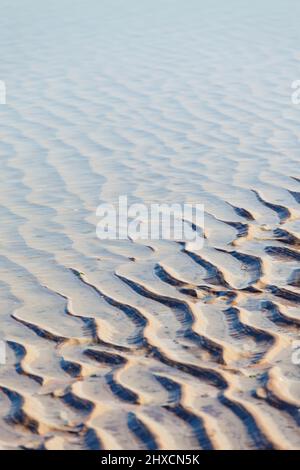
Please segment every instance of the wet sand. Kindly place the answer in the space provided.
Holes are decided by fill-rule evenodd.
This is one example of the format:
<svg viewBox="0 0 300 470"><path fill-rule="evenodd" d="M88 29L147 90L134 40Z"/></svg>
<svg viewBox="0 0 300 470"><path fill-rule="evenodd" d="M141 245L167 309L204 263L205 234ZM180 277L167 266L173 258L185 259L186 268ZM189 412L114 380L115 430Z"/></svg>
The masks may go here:
<svg viewBox="0 0 300 470"><path fill-rule="evenodd" d="M0 105L0 221L0 290L1 340L6 343L7 363L0 366L0 445L1 449L300 449L300 367L292 361L293 341L299 341L300 306L300 171L299 142L300 106L291 104L291 82L299 78L299 5L295 2L259 2L241 6L240 2L175 1L127 2L74 2L65 0L46 2L4 2L0 23L1 75L7 86L7 105ZM197 202L205 205L205 239L203 249L194 252L176 241L100 241L96 236L96 207L102 202L114 202L125 193L132 202Z"/></svg>

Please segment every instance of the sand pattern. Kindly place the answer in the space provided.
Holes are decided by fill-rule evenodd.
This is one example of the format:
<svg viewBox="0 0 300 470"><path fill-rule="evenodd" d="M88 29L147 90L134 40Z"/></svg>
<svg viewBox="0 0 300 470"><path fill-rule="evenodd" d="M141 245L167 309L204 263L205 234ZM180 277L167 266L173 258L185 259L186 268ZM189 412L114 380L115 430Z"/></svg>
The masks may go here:
<svg viewBox="0 0 300 470"><path fill-rule="evenodd" d="M0 448L7 449L300 449L300 367L292 362L292 342L300 340L300 201L299 140L300 106L292 105L290 83L299 77L299 2L259 2L241 6L241 2L174 1L128 2L55 0L48 3L34 0L10 2L2 0L4 15L0 17L1 75L7 86L7 105L0 105L0 300L1 338L7 346L7 362L0 366ZM96 236L96 207L102 202L116 202L119 195L127 194L131 202L198 202L205 205L205 237L203 249L194 252L176 241L100 241Z"/></svg>

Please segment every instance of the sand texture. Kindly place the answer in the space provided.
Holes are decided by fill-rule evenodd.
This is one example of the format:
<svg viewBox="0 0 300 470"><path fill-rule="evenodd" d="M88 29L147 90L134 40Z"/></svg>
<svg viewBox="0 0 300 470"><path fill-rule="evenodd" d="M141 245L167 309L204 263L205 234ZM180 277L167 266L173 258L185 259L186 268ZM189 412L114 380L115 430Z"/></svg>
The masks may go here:
<svg viewBox="0 0 300 470"><path fill-rule="evenodd" d="M0 77L7 86L7 104L0 106L0 340L5 341L7 360L0 367L0 449L300 449L300 366L292 362L293 343L300 340L300 105L291 104L291 82L299 78L300 1L270 1L138 0L41 1L1 0L0 35L1 52ZM203 249L191 252L186 245L171 241L101 241L95 235L97 205L114 201L126 194L131 202L198 202L205 205L205 237Z"/></svg>

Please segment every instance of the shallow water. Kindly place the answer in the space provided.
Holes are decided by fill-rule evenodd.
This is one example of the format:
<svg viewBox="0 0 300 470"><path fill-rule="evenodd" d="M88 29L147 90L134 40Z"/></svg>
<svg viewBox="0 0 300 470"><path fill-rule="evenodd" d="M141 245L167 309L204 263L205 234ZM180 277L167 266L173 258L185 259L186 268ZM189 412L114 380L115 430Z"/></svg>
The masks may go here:
<svg viewBox="0 0 300 470"><path fill-rule="evenodd" d="M291 103L291 83L299 78L299 1L261 1L257 2L189 0L75 2L64 0L47 2L2 0L0 24L1 63L0 77L7 85L7 105L0 105L1 134L0 145L0 296L1 338L6 344L7 361L0 368L0 448L124 449L141 448L222 449L299 448L300 368L293 361L293 346L299 338L300 304L299 262L300 202L299 140L300 106ZM205 243L197 253L174 241L100 241L96 236L96 209L100 202L114 202L125 193L132 202L198 202L205 205Z"/></svg>

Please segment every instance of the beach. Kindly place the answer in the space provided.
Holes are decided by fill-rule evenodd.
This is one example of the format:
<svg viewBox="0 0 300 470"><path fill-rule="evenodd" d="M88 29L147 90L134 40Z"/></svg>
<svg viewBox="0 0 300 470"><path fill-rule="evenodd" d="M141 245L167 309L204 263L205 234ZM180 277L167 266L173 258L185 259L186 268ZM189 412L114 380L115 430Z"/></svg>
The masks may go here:
<svg viewBox="0 0 300 470"><path fill-rule="evenodd" d="M0 341L5 355L0 365L0 449L86 450L173 449L300 449L300 164L299 143L300 105L292 101L292 83L299 78L299 3L256 1L246 4L236 1L177 0L76 2L67 0L12 2L2 0L3 15L0 19L1 66L0 77L6 87L6 102L0 105ZM102 204L114 204L125 194L130 204L200 204L204 206L203 246L198 250L176 240L130 239L102 240L97 237L97 208Z"/></svg>

